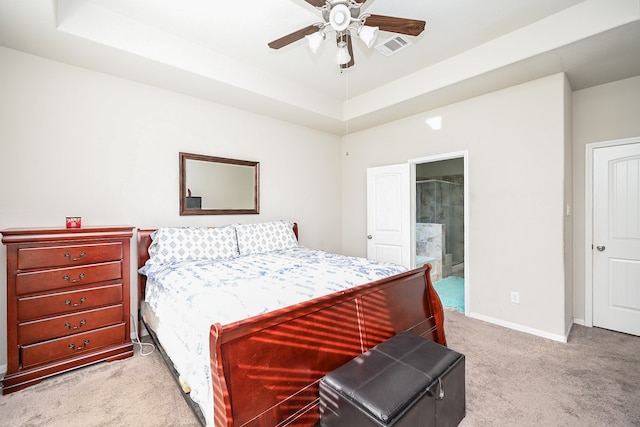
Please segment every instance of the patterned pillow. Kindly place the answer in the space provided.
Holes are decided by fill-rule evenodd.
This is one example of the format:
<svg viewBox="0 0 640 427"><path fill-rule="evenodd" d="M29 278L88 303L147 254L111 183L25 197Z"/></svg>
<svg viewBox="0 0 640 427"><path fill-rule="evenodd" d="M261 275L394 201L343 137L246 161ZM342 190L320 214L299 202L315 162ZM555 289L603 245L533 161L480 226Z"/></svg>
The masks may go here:
<svg viewBox="0 0 640 427"><path fill-rule="evenodd" d="M232 225L216 228L194 227L171 227L158 229L151 235L152 242L149 248L149 255L153 262L165 263L209 259L226 259L235 257L239 255L235 229Z"/></svg>
<svg viewBox="0 0 640 427"><path fill-rule="evenodd" d="M299 246L293 230L293 223L286 221L275 221L273 222L251 224L236 224L236 229L239 251L240 255L245 255L268 252L290 248Z"/></svg>

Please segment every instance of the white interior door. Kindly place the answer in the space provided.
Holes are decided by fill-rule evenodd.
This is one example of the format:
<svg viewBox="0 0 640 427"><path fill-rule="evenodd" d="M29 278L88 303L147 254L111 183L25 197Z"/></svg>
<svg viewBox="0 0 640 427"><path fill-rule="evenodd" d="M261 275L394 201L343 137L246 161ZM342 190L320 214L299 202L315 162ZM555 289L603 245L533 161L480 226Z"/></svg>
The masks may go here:
<svg viewBox="0 0 640 427"><path fill-rule="evenodd" d="M410 191L410 164L403 164L371 168L367 169L367 258L399 264L411 268L411 252L410 244L411 240Z"/></svg>
<svg viewBox="0 0 640 427"><path fill-rule="evenodd" d="M593 161L593 325L635 335L640 335L640 143L615 146L594 149Z"/></svg>

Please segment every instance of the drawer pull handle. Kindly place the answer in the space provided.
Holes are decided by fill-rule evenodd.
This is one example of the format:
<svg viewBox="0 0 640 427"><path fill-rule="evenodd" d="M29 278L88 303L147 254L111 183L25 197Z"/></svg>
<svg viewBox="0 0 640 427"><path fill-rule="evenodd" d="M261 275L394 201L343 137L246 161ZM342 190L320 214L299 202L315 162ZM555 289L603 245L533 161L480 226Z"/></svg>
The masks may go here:
<svg viewBox="0 0 640 427"><path fill-rule="evenodd" d="M74 350L75 351L79 351L83 349L89 344L90 340L88 339L86 339L83 344L83 346L76 347L73 343L70 343L68 346L69 348Z"/></svg>
<svg viewBox="0 0 640 427"><path fill-rule="evenodd" d="M87 320L83 319L79 322L79 325L77 326L71 326L71 323L67 322L66 322L64 326L71 330L75 330L81 328L85 323L86 325L86 321Z"/></svg>
<svg viewBox="0 0 640 427"><path fill-rule="evenodd" d="M79 257L75 258L72 258L70 253L66 253L63 255L71 261L77 261L81 260L85 255L86 257L86 251L85 253L84 251L79 254Z"/></svg>
<svg viewBox="0 0 640 427"><path fill-rule="evenodd" d="M72 304L71 300L68 299L64 301L65 304L70 306L73 307L77 307L81 305L86 301L86 297L81 297L79 303Z"/></svg>
<svg viewBox="0 0 640 427"><path fill-rule="evenodd" d="M84 272L83 274L82 272L80 275L79 273L78 279L71 279L70 276L66 275L63 278L63 280L67 281L70 283L76 283L81 281L85 276Z"/></svg>

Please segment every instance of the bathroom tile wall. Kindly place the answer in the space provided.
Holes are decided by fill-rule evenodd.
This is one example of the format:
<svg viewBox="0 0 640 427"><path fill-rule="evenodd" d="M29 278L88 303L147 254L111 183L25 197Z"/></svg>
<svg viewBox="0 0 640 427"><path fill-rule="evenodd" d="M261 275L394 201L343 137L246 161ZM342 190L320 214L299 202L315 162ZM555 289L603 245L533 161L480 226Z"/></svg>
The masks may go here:
<svg viewBox="0 0 640 427"><path fill-rule="evenodd" d="M424 223L443 224L445 231L444 247L445 253L451 254L452 264L464 263L464 201L463 184L459 183L464 177L460 176L452 177L446 177L447 181L436 179L417 182L416 191L416 223Z"/></svg>

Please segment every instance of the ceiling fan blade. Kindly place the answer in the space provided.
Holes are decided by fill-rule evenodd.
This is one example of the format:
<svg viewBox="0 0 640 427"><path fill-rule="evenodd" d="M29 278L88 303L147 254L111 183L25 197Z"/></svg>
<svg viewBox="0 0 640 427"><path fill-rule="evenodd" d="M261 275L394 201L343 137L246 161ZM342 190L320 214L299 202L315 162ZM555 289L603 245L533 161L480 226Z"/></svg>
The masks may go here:
<svg viewBox="0 0 640 427"><path fill-rule="evenodd" d="M313 24L282 37L267 44L271 49L279 49L303 38L307 35L309 35L319 31L319 27L317 25Z"/></svg>
<svg viewBox="0 0 640 427"><path fill-rule="evenodd" d="M382 31L404 34L413 36L417 36L422 33L426 25L425 21L402 18L380 15L374 15L372 14L365 18L365 25L373 27L377 27Z"/></svg>
<svg viewBox="0 0 640 427"><path fill-rule="evenodd" d="M340 64L340 68L341 70L345 70L355 65L355 63L352 44L352 39L350 33L346 32L343 36L338 36L337 39L339 41L344 40L347 44L347 48L351 59L350 59L348 63L344 64Z"/></svg>
<svg viewBox="0 0 640 427"><path fill-rule="evenodd" d="M325 5L325 0L305 0L306 2L315 7L321 7Z"/></svg>

